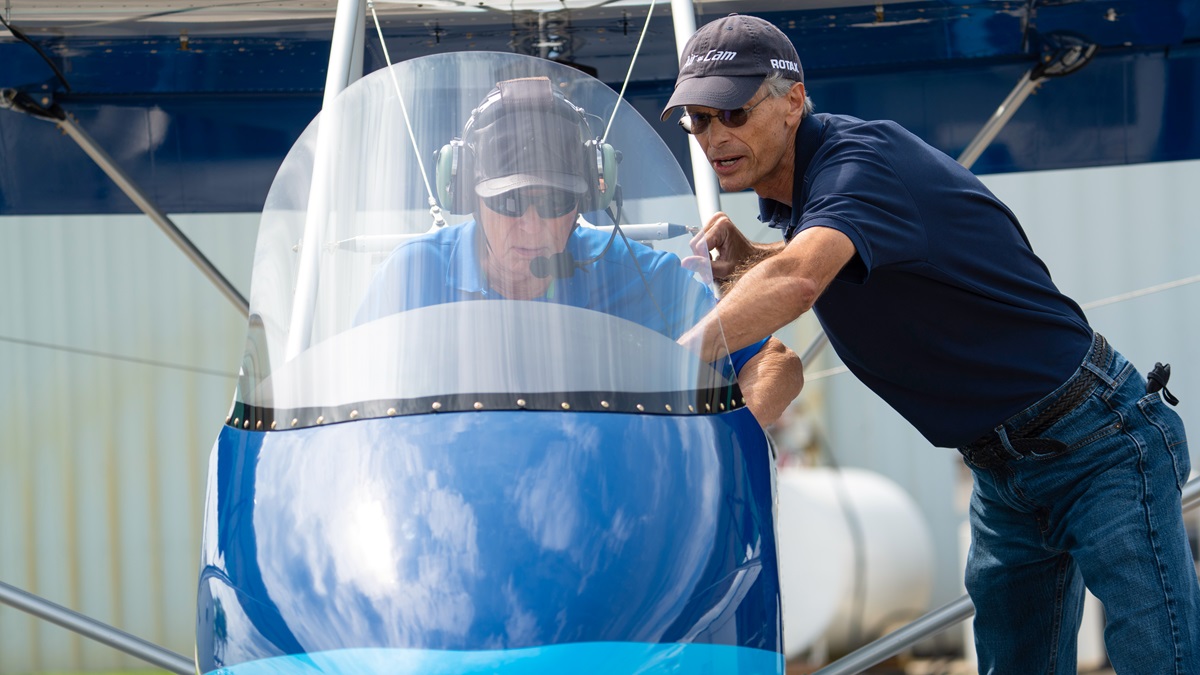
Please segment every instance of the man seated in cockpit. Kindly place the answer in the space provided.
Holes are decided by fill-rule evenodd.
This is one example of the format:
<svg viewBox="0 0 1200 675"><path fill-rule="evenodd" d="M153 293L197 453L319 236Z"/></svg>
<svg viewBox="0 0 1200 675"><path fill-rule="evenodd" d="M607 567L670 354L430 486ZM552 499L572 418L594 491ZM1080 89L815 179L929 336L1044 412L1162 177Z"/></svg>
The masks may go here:
<svg viewBox="0 0 1200 675"><path fill-rule="evenodd" d="M717 302L706 286L680 265L678 257L628 240L617 234L578 225L579 213L599 211L615 199L620 210L614 152L592 137L585 114L554 89L547 77L502 81L473 112L461 136L443 149L438 158L438 190L442 207L456 213L474 213L474 220L405 242L393 252L378 273L359 312L360 320L436 304L466 300L499 299L552 302L604 312L638 323L675 339L694 324ZM771 338L731 354L745 402L763 426L773 423L801 389L803 379L799 358L776 338Z"/></svg>

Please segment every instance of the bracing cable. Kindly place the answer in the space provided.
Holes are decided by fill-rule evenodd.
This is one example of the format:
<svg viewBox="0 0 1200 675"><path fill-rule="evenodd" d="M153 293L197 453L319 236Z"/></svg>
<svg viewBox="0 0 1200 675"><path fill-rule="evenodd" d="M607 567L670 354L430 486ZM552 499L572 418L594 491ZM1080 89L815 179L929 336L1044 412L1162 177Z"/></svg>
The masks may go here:
<svg viewBox="0 0 1200 675"><path fill-rule="evenodd" d="M628 83L631 78L633 68L636 63L643 41L648 29L656 0L651 0L647 13L645 22L636 46L626 75L619 93L617 102L614 107L604 133L601 139L601 144L606 141L620 103L623 99Z"/></svg>
<svg viewBox="0 0 1200 675"><path fill-rule="evenodd" d="M116 353L33 340L9 336L0 335L0 342L59 352L106 359L147 366L226 378L237 379L237 373L191 365L120 354Z"/></svg>
<svg viewBox="0 0 1200 675"><path fill-rule="evenodd" d="M382 49L385 61L397 95L406 127L415 148L416 141L401 91L395 75L380 23L375 9L373 0L367 0L367 6L370 11ZM620 103L623 98L635 64L649 26L656 0L651 0L645 22L620 91L604 133L601 139L601 143L606 141ZM425 185L432 213L439 224L444 224L426 173L418 151L417 159Z"/></svg>
<svg viewBox="0 0 1200 675"><path fill-rule="evenodd" d="M399 102L406 129L412 142L419 169L427 191L430 213L438 227L444 226L445 222L428 179L424 164L421 159L421 154L417 149L417 141L408 115L406 106L395 74L379 20L375 10L373 0L367 0L367 6L371 13L391 80Z"/></svg>

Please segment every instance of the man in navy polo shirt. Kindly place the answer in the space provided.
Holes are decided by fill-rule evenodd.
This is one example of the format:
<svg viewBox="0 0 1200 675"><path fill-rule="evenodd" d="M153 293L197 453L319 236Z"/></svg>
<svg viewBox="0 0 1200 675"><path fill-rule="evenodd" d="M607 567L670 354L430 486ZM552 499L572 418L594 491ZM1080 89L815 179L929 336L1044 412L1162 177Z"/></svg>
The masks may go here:
<svg viewBox="0 0 1200 675"><path fill-rule="evenodd" d="M501 82L481 103L464 130L461 151L471 156L458 162L472 175L463 176L461 201L454 210L474 213L476 219L405 242L393 252L378 271L358 315L359 322L425 306L469 300L519 300L558 303L602 312L635 322L675 339L713 308L716 299L675 256L594 228L578 227L579 211L595 207L595 148L583 112L556 92L547 78L526 78ZM777 339L764 335L729 354L748 408L763 427L775 422L803 385L800 359ZM729 363L722 353L709 360Z"/></svg>
<svg viewBox="0 0 1200 675"><path fill-rule="evenodd" d="M975 634L980 673L1073 673L1085 585L1104 603L1108 624L1104 635L1110 659L1118 673L1200 673L1200 590L1181 515L1181 490L1191 466L1182 423L1156 392L1166 383L1159 369L1148 382L1090 326L1080 307L1056 288L1013 214L965 168L897 125L813 112L795 47L777 27L754 17L731 15L703 26L686 44L675 89L662 117L683 106L682 127L696 136L726 192L753 188L760 198L761 220L784 231L786 241L772 245L751 243L724 214L716 214L692 243L701 255L716 250L713 275L730 283L715 312L680 339L703 355L717 348L718 317L730 350L770 335L812 307L845 365L937 446L958 448L976 478L970 511L972 542L966 584L976 609Z"/></svg>

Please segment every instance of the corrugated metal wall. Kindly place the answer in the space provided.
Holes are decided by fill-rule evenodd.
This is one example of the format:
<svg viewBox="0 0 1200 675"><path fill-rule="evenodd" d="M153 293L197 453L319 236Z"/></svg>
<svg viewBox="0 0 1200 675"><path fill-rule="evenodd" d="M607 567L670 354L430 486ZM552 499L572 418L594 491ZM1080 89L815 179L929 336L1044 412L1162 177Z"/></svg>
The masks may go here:
<svg viewBox="0 0 1200 675"><path fill-rule="evenodd" d="M207 456L231 403L245 332L245 319L144 215L0 218L0 500L0 579L190 656L193 650L195 586ZM0 604L0 673L141 667L145 664ZM247 296L257 214L179 217L176 222L225 274Z"/></svg>

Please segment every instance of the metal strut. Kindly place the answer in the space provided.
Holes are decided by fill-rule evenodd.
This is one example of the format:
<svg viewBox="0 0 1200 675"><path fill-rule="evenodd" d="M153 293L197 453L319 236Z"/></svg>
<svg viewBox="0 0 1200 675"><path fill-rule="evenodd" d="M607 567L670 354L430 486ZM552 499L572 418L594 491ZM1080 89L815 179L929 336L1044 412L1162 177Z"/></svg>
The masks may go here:
<svg viewBox="0 0 1200 675"><path fill-rule="evenodd" d="M72 138L118 186L164 233L243 315L248 317L249 307L247 300L237 289L196 246L137 186L100 146L88 135L71 115L67 114L58 123L59 128Z"/></svg>
<svg viewBox="0 0 1200 675"><path fill-rule="evenodd" d="M316 155L310 193L301 243L299 264L284 357L288 362L310 346L316 312L322 245L327 237L329 198L325 192L331 164L329 159L334 151L333 135L339 124L337 107L333 103L339 93L362 76L362 59L360 54L364 43L365 8L366 0L338 0L321 112L321 121L317 129Z"/></svg>
<svg viewBox="0 0 1200 675"><path fill-rule="evenodd" d="M0 90L0 107L28 114L36 118L52 122L81 147L84 151L134 203L143 213L147 215L192 262L243 315L249 315L248 301L237 289L196 246L141 190L132 180L78 123L76 119L56 104L45 107L39 105L28 95L13 89Z"/></svg>
<svg viewBox="0 0 1200 675"><path fill-rule="evenodd" d="M969 169L1004 127L1030 94L1034 92L1045 79L1064 76L1075 72L1091 61L1097 48L1095 44L1068 33L1054 33L1043 36L1043 54L1040 62L1023 75L1014 88L975 137L964 150L957 160L960 164Z"/></svg>
<svg viewBox="0 0 1200 675"><path fill-rule="evenodd" d="M195 675L197 669L191 659L62 606L7 584L0 581L0 603L6 604L131 655L153 665L180 675Z"/></svg>

